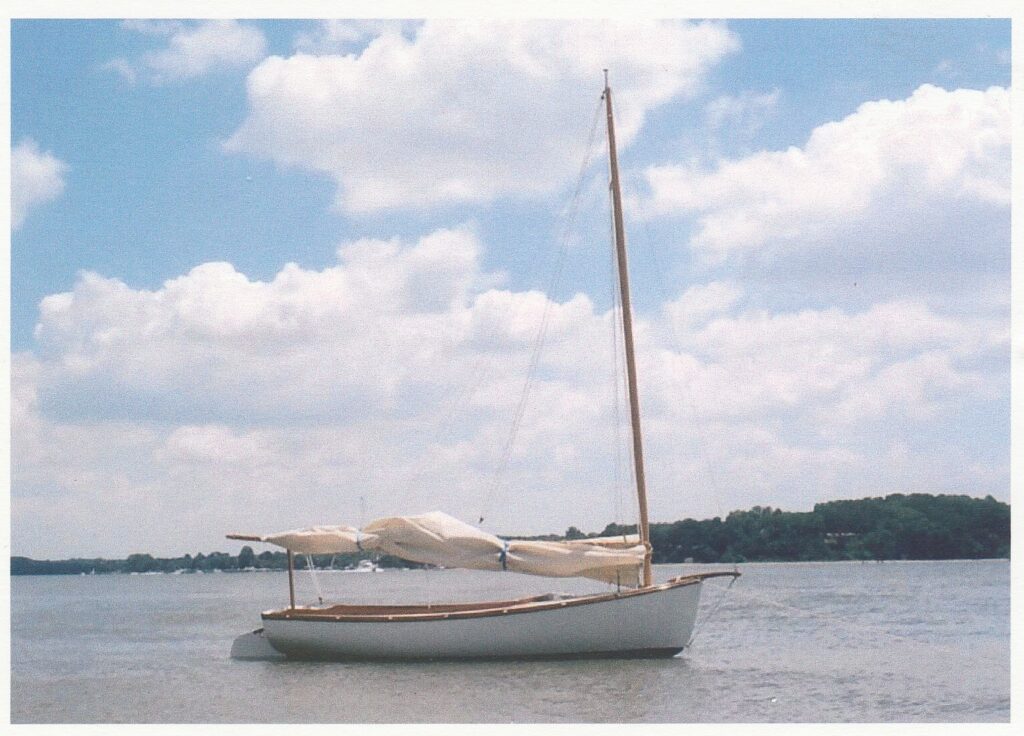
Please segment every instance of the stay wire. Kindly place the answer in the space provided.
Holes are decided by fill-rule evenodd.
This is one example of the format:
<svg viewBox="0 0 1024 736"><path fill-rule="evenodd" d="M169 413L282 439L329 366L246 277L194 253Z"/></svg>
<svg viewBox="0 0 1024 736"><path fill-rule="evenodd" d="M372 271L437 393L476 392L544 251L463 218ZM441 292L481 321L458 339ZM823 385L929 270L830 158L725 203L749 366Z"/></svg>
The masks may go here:
<svg viewBox="0 0 1024 736"><path fill-rule="evenodd" d="M613 320L612 327L614 351L615 395L616 424L615 428L616 444L616 481L618 485L616 522L623 520L621 506L621 496L626 495L626 484L635 491L637 483L633 443L628 438L624 443L622 437L623 414L620 414L619 401L621 396L628 405L628 380L625 362L624 331L624 316L618 281L618 264L615 234L614 214L609 207L609 237L611 265L611 283L613 310ZM639 498L632 492L630 495L635 504L633 509L639 530ZM621 478L621 465L624 455L627 468L625 479ZM631 419L629 432L632 432Z"/></svg>
<svg viewBox="0 0 1024 736"><path fill-rule="evenodd" d="M609 219L610 231L610 268L611 300L612 306L610 318L612 351L613 359L612 391L614 410L614 446L615 450L614 461L613 491L615 507L615 520L617 524L622 517L622 499L624 495L624 485L622 479L622 418L619 399L623 382L620 378L622 365L619 350L620 329L619 331L620 314L619 295L617 285L617 268L614 238L614 220Z"/></svg>
<svg viewBox="0 0 1024 736"><path fill-rule="evenodd" d="M615 236L615 223L614 210L611 204L612 193L610 180L608 191L609 203L609 239L612 264L611 269L613 307L614 311L613 330L617 349L620 337L624 343L624 323L625 317L619 289L617 247ZM628 378L625 363L625 347L623 343L621 358L616 352L615 360L616 382L616 403L619 396L628 397ZM625 453L628 466L628 481L631 489L637 489L636 467L633 442L627 440ZM616 462L619 462L619 454L622 448L622 442L618 435L623 422L619 420L616 429ZM639 521L640 517L639 499L638 495L633 495L638 532L640 527ZM630 419L630 434L633 430L631 417Z"/></svg>
<svg viewBox="0 0 1024 736"><path fill-rule="evenodd" d="M316 591L319 603L323 605L324 599L323 593L314 565L312 555L305 555L307 565L313 585Z"/></svg>
<svg viewBox="0 0 1024 736"><path fill-rule="evenodd" d="M699 632L704 626L708 622L712 620L738 578L739 577L732 577L727 585L710 611L695 626L687 643L685 648L689 648Z"/></svg>
<svg viewBox="0 0 1024 736"><path fill-rule="evenodd" d="M468 383L460 381L453 383L444 394L447 405L441 424L444 440L449 440L454 436L455 418L458 413L473 400L485 379L492 375L494 366L499 362L502 356L493 352L483 351L474 358L470 373L471 379ZM600 102L597 106L577 184L571 200L561 214L562 219L575 217L579 198L585 173L593 157L593 140L601 107ZM404 491L400 492L400 496L404 501L408 496L410 491L427 473L429 467L425 456L417 465L416 470L404 486ZM525 300L520 300L513 308L510 323L516 323L525 306ZM568 225L564 225L559 239L567 241ZM559 264L552 281L552 287L557 281ZM564 256L564 243L559 255L559 263ZM486 509L481 509L480 522L484 519ZM518 431L514 417L513 422L513 434Z"/></svg>
<svg viewBox="0 0 1024 736"><path fill-rule="evenodd" d="M558 237L559 246L552 274L547 288L540 324L531 351L527 374L522 391L514 412L510 429L493 483L484 498L479 519L481 525L489 510L491 501L502 485L507 474L515 441L520 427L535 378L549 322L555 291L562 274L568 248L570 229L577 215L584 182L593 157L594 142L602 105L600 100L595 108L584 156L573 192L562 216L562 225Z"/></svg>

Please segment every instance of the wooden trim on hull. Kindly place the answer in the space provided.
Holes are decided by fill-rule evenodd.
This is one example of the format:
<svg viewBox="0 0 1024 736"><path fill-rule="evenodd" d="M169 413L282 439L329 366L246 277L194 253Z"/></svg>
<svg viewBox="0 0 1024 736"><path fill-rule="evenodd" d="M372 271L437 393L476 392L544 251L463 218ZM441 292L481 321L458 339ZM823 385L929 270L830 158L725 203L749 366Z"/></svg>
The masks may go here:
<svg viewBox="0 0 1024 736"><path fill-rule="evenodd" d="M361 662L432 662L441 661L448 662L471 661L475 662L502 661L562 661L582 659L660 659L671 658L683 651L682 647L636 649L609 651L524 655L516 654L489 656L476 655L462 656L441 655L405 656L392 656L342 655L335 652L324 652L321 648L285 647L281 651L286 657L306 661Z"/></svg>
<svg viewBox="0 0 1024 736"><path fill-rule="evenodd" d="M293 608L261 613L262 620L287 620L291 621L393 623L460 619L510 615L557 609L642 596L675 588L698 584L707 579L718 577L739 577L739 571L717 571L677 577L656 585L624 591L559 599L547 595L535 596L513 600L456 604L394 605L337 605L324 608ZM606 656L624 656L610 653Z"/></svg>

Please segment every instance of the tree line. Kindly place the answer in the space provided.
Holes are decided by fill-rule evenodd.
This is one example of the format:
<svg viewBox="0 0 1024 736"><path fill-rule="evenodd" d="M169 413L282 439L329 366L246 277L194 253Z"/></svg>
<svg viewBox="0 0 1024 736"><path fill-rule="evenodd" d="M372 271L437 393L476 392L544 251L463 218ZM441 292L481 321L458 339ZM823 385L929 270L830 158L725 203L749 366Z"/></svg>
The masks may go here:
<svg viewBox="0 0 1024 736"><path fill-rule="evenodd" d="M989 496L981 500L962 495L894 494L883 497L817 503L811 512L785 512L768 506L733 512L726 517L700 521L691 519L650 525L654 563L776 561L903 560L1010 558L1010 506ZM628 526L608 525L601 535L612 535L635 531L635 526Z"/></svg>
<svg viewBox="0 0 1024 736"><path fill-rule="evenodd" d="M1010 558L1010 506L989 496L981 499L960 495L894 494L883 497L817 503L811 512L788 512L760 506L707 520L688 519L650 525L654 563L729 563L766 561L915 560ZM161 559L140 552L118 560L101 559L35 560L25 557L11 557L11 575L19 575L237 571L242 570L282 570L288 566L285 551L256 552L247 545L236 555L220 552ZM572 526L562 535L545 535L534 539L577 539L635 533L636 526L611 523L600 532L584 533ZM350 569L367 555L313 555L314 568ZM378 567L416 567L420 565L386 555L373 558ZM304 569L308 564L305 556L295 556L296 569Z"/></svg>
<svg viewBox="0 0 1024 736"><path fill-rule="evenodd" d="M249 570L287 570L287 554L283 551L264 551L258 554L246 544L236 556L223 552L202 553L172 558L157 558L145 553L130 554L126 559L78 558L63 560L35 560L27 557L11 556L11 575L92 574L120 573L124 574L233 572ZM338 554L334 555L312 555L314 569L350 569L369 556L356 554ZM384 555L373 559L377 567L419 567L418 564ZM307 569L308 563L305 555L295 555L294 567L299 570Z"/></svg>

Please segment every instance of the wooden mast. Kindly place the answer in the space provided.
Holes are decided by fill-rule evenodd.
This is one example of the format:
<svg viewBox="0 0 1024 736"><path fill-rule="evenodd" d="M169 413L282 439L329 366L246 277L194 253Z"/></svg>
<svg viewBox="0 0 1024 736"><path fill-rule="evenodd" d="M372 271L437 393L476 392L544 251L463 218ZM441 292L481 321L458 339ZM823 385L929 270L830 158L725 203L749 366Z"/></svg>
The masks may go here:
<svg viewBox="0 0 1024 736"><path fill-rule="evenodd" d="M294 573L294 557L291 549L287 549L287 559L288 575L289 591L290 609L294 610L295 608Z"/></svg>
<svg viewBox="0 0 1024 736"><path fill-rule="evenodd" d="M617 258L625 351L633 446L633 453L639 510L639 530L640 542L645 546L642 581L642 587L652 586L651 555L652 551L649 539L649 526L638 395L633 338L630 295L625 237L615 138L611 91L608 81L608 72L605 68L605 88L603 94L606 104L608 139L615 241Z"/></svg>

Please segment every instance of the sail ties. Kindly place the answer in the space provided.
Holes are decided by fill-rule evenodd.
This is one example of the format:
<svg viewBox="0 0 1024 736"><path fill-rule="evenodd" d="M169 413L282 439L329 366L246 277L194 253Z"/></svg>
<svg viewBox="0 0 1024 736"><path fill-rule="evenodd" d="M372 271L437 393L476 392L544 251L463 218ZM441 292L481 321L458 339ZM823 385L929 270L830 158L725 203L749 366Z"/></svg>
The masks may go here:
<svg viewBox="0 0 1024 736"><path fill-rule="evenodd" d="M499 562L500 562L502 571L507 571L507 561L509 546L508 540L502 540L503 547L499 554Z"/></svg>

